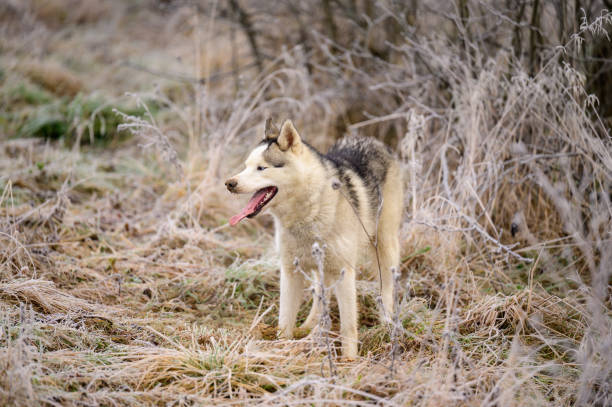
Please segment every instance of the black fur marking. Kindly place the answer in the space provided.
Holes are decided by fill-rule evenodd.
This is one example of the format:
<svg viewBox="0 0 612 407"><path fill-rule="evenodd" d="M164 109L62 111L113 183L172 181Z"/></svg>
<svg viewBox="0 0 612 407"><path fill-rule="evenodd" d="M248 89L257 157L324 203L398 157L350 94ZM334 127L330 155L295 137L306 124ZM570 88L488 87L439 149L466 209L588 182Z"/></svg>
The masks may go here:
<svg viewBox="0 0 612 407"><path fill-rule="evenodd" d="M349 199L351 200L351 204L353 205L356 210L358 210L360 206L359 199L357 193L349 175L341 172L341 176L343 184L345 185L349 195Z"/></svg>
<svg viewBox="0 0 612 407"><path fill-rule="evenodd" d="M277 139L278 141L278 137L274 138L267 138L263 140L258 144L261 145L267 145L268 147L268 148L273 144L278 144Z"/></svg>
<svg viewBox="0 0 612 407"><path fill-rule="evenodd" d="M380 203L379 189L383 184L386 178L387 170L393 159L387 146L372 138L360 137L347 137L336 143L328 152L324 157L333 163L337 169L343 168L343 173L348 169L353 171L362 179L370 197L370 205L373 211L376 212ZM357 200L357 196L352 185L346 184L351 178L341 179L348 190L352 200Z"/></svg>

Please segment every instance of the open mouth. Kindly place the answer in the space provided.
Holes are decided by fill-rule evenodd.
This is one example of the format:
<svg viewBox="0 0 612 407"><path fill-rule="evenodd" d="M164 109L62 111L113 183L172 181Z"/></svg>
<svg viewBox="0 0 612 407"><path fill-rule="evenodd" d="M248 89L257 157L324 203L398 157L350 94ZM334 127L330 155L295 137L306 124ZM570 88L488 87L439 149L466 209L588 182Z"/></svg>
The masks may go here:
<svg viewBox="0 0 612 407"><path fill-rule="evenodd" d="M247 204L240 213L231 217L229 222L232 227L246 217L251 218L257 215L263 208L267 203L271 201L278 191L278 188L274 186L269 186L271 187L266 187L259 190L253 195Z"/></svg>

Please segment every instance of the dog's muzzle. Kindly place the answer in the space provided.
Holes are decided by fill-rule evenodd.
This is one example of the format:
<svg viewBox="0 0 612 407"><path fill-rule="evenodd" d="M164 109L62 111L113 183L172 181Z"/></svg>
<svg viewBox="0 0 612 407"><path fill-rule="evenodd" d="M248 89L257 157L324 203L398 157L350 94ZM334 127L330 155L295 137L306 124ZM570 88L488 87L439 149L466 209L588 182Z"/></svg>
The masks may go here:
<svg viewBox="0 0 612 407"><path fill-rule="evenodd" d="M230 179L225 182L225 185L230 192L235 192L238 183L237 181L233 179Z"/></svg>

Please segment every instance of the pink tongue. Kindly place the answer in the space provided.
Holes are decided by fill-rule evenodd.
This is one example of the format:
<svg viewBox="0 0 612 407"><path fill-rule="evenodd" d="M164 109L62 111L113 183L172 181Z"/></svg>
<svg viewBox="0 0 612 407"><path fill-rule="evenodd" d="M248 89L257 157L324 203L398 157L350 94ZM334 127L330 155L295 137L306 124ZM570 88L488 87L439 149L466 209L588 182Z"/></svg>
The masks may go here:
<svg viewBox="0 0 612 407"><path fill-rule="evenodd" d="M255 212L258 204L263 200L265 196L268 191L268 188L263 188L255 193L251 198L247 204L240 213L231 217L229 222L231 226L234 226L247 216Z"/></svg>

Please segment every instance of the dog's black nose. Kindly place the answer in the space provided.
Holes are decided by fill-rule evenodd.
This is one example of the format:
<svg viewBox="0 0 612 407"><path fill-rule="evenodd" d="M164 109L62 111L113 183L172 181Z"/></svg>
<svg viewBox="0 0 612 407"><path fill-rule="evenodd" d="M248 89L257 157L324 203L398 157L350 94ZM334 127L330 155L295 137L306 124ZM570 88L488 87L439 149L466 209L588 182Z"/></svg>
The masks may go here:
<svg viewBox="0 0 612 407"><path fill-rule="evenodd" d="M234 179L230 179L226 181L225 184L228 190L233 192L237 185L237 181L234 180Z"/></svg>

